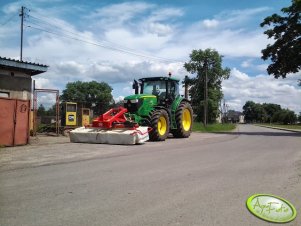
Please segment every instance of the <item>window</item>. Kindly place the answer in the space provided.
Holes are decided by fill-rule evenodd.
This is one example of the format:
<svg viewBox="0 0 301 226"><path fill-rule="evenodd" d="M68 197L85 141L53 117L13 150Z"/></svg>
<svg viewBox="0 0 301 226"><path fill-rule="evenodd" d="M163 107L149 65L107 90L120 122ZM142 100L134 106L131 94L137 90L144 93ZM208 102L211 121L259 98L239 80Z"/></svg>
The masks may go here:
<svg viewBox="0 0 301 226"><path fill-rule="evenodd" d="M76 112L76 104L67 104L67 112Z"/></svg>
<svg viewBox="0 0 301 226"><path fill-rule="evenodd" d="M166 92L166 81L145 81L143 85L143 94L148 94L157 95L157 96L161 94L162 92Z"/></svg>
<svg viewBox="0 0 301 226"><path fill-rule="evenodd" d="M0 97L10 98L9 97L9 92L0 92Z"/></svg>
<svg viewBox="0 0 301 226"><path fill-rule="evenodd" d="M179 90L178 83L174 81L170 81L172 82L169 82L168 88L168 92L170 96L170 97L174 98L179 95Z"/></svg>

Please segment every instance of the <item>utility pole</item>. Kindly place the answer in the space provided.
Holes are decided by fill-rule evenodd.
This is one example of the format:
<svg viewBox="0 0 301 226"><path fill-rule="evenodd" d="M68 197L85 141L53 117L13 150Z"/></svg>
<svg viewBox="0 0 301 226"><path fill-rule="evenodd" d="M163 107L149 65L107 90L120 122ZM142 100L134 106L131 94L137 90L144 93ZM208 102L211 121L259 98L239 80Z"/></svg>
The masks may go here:
<svg viewBox="0 0 301 226"><path fill-rule="evenodd" d="M227 113L227 105L225 101L225 99L223 99L223 123L227 123L228 122Z"/></svg>
<svg viewBox="0 0 301 226"><path fill-rule="evenodd" d="M21 38L20 42L21 40L20 47L20 61L22 61L23 49L23 29L24 15L24 11L25 7L23 6L22 5L21 10L19 15L21 18Z"/></svg>
<svg viewBox="0 0 301 226"><path fill-rule="evenodd" d="M208 77L207 70L208 64L207 66L207 62L206 60L204 65L205 69L205 82L204 87L205 85L204 94L204 125L206 128L207 124L208 118L207 112L208 114Z"/></svg>
<svg viewBox="0 0 301 226"><path fill-rule="evenodd" d="M188 98L188 77L186 74L184 81L184 96L187 100Z"/></svg>

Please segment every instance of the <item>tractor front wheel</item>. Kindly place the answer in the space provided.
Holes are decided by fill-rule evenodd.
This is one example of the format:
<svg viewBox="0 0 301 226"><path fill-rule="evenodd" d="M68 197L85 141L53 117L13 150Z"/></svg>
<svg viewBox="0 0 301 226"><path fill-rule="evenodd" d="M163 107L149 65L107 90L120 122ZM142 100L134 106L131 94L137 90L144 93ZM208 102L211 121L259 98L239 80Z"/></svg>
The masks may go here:
<svg viewBox="0 0 301 226"><path fill-rule="evenodd" d="M172 132L174 136L174 137L181 138L186 138L190 136L192 127L193 111L191 105L187 102L182 102L179 106L176 112L175 118L176 120L177 129L173 130Z"/></svg>
<svg viewBox="0 0 301 226"><path fill-rule="evenodd" d="M150 131L149 136L151 141L164 141L167 137L169 133L170 124L169 123L169 118L168 113L164 110L158 110L160 109L153 111L150 122L152 130Z"/></svg>

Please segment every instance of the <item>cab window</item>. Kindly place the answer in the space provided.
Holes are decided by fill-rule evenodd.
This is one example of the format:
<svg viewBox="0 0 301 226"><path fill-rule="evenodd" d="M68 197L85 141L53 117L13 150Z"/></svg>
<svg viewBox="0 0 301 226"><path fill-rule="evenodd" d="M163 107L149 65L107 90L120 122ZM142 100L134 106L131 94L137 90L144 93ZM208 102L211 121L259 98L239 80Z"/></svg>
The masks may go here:
<svg viewBox="0 0 301 226"><path fill-rule="evenodd" d="M166 82L164 81L145 81L143 84L143 94L149 94L159 96L161 94L166 92Z"/></svg>

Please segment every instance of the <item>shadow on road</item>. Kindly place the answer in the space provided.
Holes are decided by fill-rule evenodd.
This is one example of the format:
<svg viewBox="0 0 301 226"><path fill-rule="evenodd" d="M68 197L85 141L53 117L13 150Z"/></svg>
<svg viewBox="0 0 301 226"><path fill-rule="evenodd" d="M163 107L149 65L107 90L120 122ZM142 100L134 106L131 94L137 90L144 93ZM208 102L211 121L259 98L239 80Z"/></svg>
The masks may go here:
<svg viewBox="0 0 301 226"><path fill-rule="evenodd" d="M301 133L299 132L282 132L278 131L280 132L218 132L215 134L221 134L236 135L240 135L257 136L277 136L294 137L301 137Z"/></svg>

